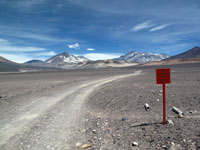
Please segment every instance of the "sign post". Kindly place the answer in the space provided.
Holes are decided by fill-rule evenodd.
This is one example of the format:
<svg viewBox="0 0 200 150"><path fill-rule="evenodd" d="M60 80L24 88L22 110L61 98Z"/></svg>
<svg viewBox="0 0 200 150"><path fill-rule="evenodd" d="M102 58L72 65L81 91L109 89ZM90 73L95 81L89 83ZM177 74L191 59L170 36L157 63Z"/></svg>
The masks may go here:
<svg viewBox="0 0 200 150"><path fill-rule="evenodd" d="M164 69L156 69L156 78L157 84L162 84L163 86L163 124L166 124L166 103L165 88L165 84L169 83L171 82L170 75L170 69L168 68Z"/></svg>

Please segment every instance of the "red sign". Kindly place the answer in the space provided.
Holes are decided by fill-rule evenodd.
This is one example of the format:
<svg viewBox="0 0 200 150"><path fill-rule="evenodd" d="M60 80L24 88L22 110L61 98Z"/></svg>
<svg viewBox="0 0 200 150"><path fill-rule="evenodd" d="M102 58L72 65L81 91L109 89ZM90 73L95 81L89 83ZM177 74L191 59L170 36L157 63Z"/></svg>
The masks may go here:
<svg viewBox="0 0 200 150"><path fill-rule="evenodd" d="M156 69L156 76L157 84L163 84L170 83L171 82L170 75L170 69L168 68L166 69Z"/></svg>
<svg viewBox="0 0 200 150"><path fill-rule="evenodd" d="M157 84L163 84L163 124L166 124L166 104L165 89L165 85L166 83L170 83L171 82L170 77L170 69L168 68L166 69L156 69L156 76Z"/></svg>

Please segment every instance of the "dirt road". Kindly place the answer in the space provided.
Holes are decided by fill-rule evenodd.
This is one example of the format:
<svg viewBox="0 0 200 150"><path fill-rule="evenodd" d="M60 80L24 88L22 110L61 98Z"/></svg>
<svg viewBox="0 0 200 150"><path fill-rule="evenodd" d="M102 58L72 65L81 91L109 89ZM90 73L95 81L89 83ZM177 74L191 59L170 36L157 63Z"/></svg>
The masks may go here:
<svg viewBox="0 0 200 150"><path fill-rule="evenodd" d="M127 78L127 77L139 75L142 72L132 70L125 73L118 73L117 71L106 73L105 72L93 73L96 75L90 75L86 72L78 73L48 73L44 74L40 73L30 74L6 75L1 75L0 79L1 83L0 93L1 97L0 102L0 150L16 150L20 149L24 150L63 149L61 150L70 149L76 149L75 145L77 142L84 143L88 142L86 138L85 115L86 108L82 107L85 99L98 87L104 84L115 80Z"/></svg>

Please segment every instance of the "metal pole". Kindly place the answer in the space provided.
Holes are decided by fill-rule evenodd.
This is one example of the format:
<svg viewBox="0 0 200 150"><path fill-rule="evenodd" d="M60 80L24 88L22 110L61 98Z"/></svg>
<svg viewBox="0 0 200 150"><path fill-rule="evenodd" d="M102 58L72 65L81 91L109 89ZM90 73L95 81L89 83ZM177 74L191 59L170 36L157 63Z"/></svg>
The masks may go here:
<svg viewBox="0 0 200 150"><path fill-rule="evenodd" d="M163 83L163 124L166 124L166 103L165 90L165 83Z"/></svg>

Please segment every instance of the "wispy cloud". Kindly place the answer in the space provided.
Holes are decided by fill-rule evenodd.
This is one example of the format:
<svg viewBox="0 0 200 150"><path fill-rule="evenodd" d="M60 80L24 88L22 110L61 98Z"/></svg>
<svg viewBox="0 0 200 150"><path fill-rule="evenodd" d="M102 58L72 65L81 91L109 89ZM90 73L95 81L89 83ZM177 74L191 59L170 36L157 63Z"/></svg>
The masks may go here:
<svg viewBox="0 0 200 150"><path fill-rule="evenodd" d="M117 58L121 56L123 54L115 53L86 53L88 54L84 54L83 56L91 60L103 60Z"/></svg>
<svg viewBox="0 0 200 150"><path fill-rule="evenodd" d="M75 48L79 49L80 48L79 43L74 43L76 44L69 44L68 47L72 49L77 49Z"/></svg>
<svg viewBox="0 0 200 150"><path fill-rule="evenodd" d="M155 25L151 22L153 21L148 20L148 21L138 24L131 29L131 31L135 31L133 32L140 31L141 30L150 28L154 26Z"/></svg>
<svg viewBox="0 0 200 150"><path fill-rule="evenodd" d="M13 4L12 7L17 9L19 11L26 11L24 10L28 11L32 11L31 10L32 7L42 3L46 0L27 0L29 1L25 0L21 0L19 1L13 1L12 4Z"/></svg>
<svg viewBox="0 0 200 150"><path fill-rule="evenodd" d="M153 28L150 29L150 32L152 32L164 29L165 28L168 26L169 26L169 24L165 24L163 25L157 26Z"/></svg>
<svg viewBox="0 0 200 150"><path fill-rule="evenodd" d="M17 52L28 52L41 51L45 51L48 49L44 48L37 47L27 46L29 47L25 46L16 46L12 44L12 43L7 40L3 39L0 39L0 51L3 52L1 51L6 52L14 52L12 51Z"/></svg>
<svg viewBox="0 0 200 150"><path fill-rule="evenodd" d="M0 56L2 56L6 58L15 62L22 63L32 59L37 59L44 60L51 56L57 55L56 54L53 50L49 51L45 48L36 47L30 46L29 47L25 46L18 46L14 45L9 41L4 39L0 39Z"/></svg>
<svg viewBox="0 0 200 150"><path fill-rule="evenodd" d="M95 49L93 48L87 48L87 51L95 51Z"/></svg>
<svg viewBox="0 0 200 150"><path fill-rule="evenodd" d="M27 52L42 51L46 51L47 49L46 48L32 47L26 47L12 46L8 46L4 45L2 46L1 44L0 49L0 51L11 52L15 51L16 52Z"/></svg>
<svg viewBox="0 0 200 150"><path fill-rule="evenodd" d="M45 33L38 33L38 31L34 31L36 30L33 28L17 27L12 26L8 25L7 26L3 25L0 25L1 34L0 32L0 34L5 36L17 38L21 38L34 40L46 42L51 42L55 43L62 42L72 42L76 40L72 38L56 38L50 35L50 33L55 32L56 29L52 29L48 27L44 28L41 28L37 27L37 29L42 31Z"/></svg>
<svg viewBox="0 0 200 150"><path fill-rule="evenodd" d="M8 41L4 39L0 39L0 43L3 44L8 43Z"/></svg>
<svg viewBox="0 0 200 150"><path fill-rule="evenodd" d="M47 51L45 52L38 52L33 55L37 57L40 56L47 56L45 57L49 56L53 56L57 54L53 51Z"/></svg>

